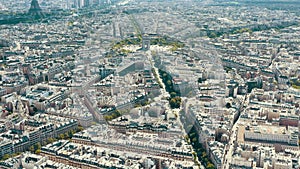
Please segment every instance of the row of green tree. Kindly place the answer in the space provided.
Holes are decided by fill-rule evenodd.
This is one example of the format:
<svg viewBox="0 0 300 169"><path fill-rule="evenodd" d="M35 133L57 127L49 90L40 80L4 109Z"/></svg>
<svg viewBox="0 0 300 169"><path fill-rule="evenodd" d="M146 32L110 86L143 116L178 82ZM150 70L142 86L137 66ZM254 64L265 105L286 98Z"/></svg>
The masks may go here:
<svg viewBox="0 0 300 169"><path fill-rule="evenodd" d="M120 110L116 109L112 111L107 113L104 115L104 119L107 121L110 121L119 117L128 112L130 111L126 109L127 110ZM150 104L149 100L146 96L145 98L135 102L134 105L134 107L140 107L145 106Z"/></svg>
<svg viewBox="0 0 300 169"><path fill-rule="evenodd" d="M104 119L107 121L109 121L116 118L120 117L122 114L120 110L115 110L111 112L105 115L104 114Z"/></svg>
<svg viewBox="0 0 300 169"><path fill-rule="evenodd" d="M149 99L143 99L143 100L137 103L135 103L134 107L137 108L138 107L142 107L150 104L151 103L147 100Z"/></svg>
<svg viewBox="0 0 300 169"><path fill-rule="evenodd" d="M152 72L156 80L159 85L160 88L163 88L163 86L159 80L159 76L155 70L156 69L152 68Z"/></svg>
<svg viewBox="0 0 300 169"><path fill-rule="evenodd" d="M296 79L295 80L291 80L291 82L290 82L293 88L298 89L300 89L300 80Z"/></svg>
<svg viewBox="0 0 300 169"><path fill-rule="evenodd" d="M275 25L264 25L266 24L257 25L252 27L246 28L234 28L224 31L217 31L219 30L209 31L207 32L207 36L210 38L216 38L221 36L225 34L234 34L247 32L251 33L254 32L267 30L274 29L278 30L281 29L292 26L298 25L298 23L296 22L288 22L284 23Z"/></svg>
<svg viewBox="0 0 300 169"><path fill-rule="evenodd" d="M184 43L181 42L177 40L173 40L173 39L166 37L168 36L165 36L157 38L151 40L150 43L152 45L167 46L171 46L171 51L175 51L179 49L179 48L183 48L185 46Z"/></svg>
<svg viewBox="0 0 300 169"><path fill-rule="evenodd" d="M36 143L36 144L29 147L28 149L31 153L40 154L41 150L41 147L45 145L50 144L58 140L67 139L71 139L76 132L79 132L83 130L84 128L82 126L78 126L77 130L73 130L73 129L63 134L58 135L56 138L52 138L52 137L49 138L45 141L41 143L41 142ZM5 154L0 160L1 161L3 161L13 157L17 156L21 154L21 152L15 152L17 153L9 154Z"/></svg>
<svg viewBox="0 0 300 169"><path fill-rule="evenodd" d="M176 91L174 88L174 86L172 80L172 76L165 71L159 69L159 73L162 80L165 85L165 87L166 91L170 94L170 98L168 98L170 106L172 109L176 108L180 108L181 102L182 101L180 96L180 91Z"/></svg>
<svg viewBox="0 0 300 169"><path fill-rule="evenodd" d="M113 50L118 52L127 54L133 51L122 49L122 48L127 45L141 45L142 41L142 35L138 33L136 36L137 37L127 38L125 39L115 43L112 47ZM184 43L180 42L181 41L173 40L165 36L162 37L154 38L150 40L150 45L168 46L171 46L171 51L175 51L179 49L179 48L183 48L185 46Z"/></svg>
<svg viewBox="0 0 300 169"><path fill-rule="evenodd" d="M15 157L21 154L21 152L17 152L17 153L10 154L6 154L3 156L2 157L0 160L0 161L4 161L10 158Z"/></svg>
<svg viewBox="0 0 300 169"><path fill-rule="evenodd" d="M197 156L202 165L204 165L206 169L214 169L215 167L210 158L207 154L205 149L201 143L200 144L199 137L198 133L195 128L193 124L192 126L190 122L187 117L183 114L181 114L180 118L184 126L184 128L188 135L185 136L185 140L193 146L194 152L195 150L194 156ZM183 113L182 111L181 113Z"/></svg>
<svg viewBox="0 0 300 169"><path fill-rule="evenodd" d="M199 135L198 135L196 130L194 126L193 126L188 134L188 136L198 157L198 158L203 165L204 165L206 169L214 169L215 167L209 158L209 157L206 152L202 145L199 141Z"/></svg>
<svg viewBox="0 0 300 169"><path fill-rule="evenodd" d="M83 127L81 126L79 126L77 130L73 130L73 129L63 134L59 134L56 138L52 138L52 137L49 138L45 141L41 143L39 142L34 145L30 146L28 150L33 153L38 154L40 154L41 150L41 147L45 145L50 144L58 140L66 140L64 139L68 140L71 139L76 132L79 132L83 130Z"/></svg>

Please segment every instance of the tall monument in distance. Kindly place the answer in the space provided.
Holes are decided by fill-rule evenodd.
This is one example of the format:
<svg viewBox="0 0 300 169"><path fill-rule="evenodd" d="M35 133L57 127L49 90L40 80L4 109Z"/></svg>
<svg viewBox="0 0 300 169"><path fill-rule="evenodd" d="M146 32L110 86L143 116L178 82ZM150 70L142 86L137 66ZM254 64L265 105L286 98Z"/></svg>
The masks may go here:
<svg viewBox="0 0 300 169"><path fill-rule="evenodd" d="M29 15L34 16L39 18L44 17L44 15L41 8L40 8L38 0L32 0L31 2L31 6L28 12Z"/></svg>

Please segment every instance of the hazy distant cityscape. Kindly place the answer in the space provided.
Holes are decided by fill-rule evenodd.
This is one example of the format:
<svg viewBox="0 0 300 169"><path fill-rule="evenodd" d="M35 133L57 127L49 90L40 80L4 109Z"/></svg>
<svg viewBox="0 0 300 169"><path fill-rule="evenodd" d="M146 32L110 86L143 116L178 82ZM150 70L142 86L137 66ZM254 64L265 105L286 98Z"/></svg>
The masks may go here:
<svg viewBox="0 0 300 169"><path fill-rule="evenodd" d="M75 168L94 169L102 168L119 169L215 169L300 169L299 133L300 125L300 2L294 0L140 0L0 0L0 168L9 169L71 169Z"/></svg>

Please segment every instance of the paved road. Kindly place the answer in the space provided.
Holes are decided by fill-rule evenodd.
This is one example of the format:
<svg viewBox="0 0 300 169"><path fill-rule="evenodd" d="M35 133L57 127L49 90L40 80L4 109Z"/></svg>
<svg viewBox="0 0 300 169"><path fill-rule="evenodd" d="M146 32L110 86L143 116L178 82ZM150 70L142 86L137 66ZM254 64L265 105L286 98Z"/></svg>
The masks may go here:
<svg viewBox="0 0 300 169"><path fill-rule="evenodd" d="M234 125L233 125L229 143L226 146L224 150L224 155L222 168L225 169L229 169L231 160L232 160L232 155L234 152L234 142L237 141L238 124L239 118ZM249 99L246 95L243 102L241 105L240 113L243 113L245 106L246 108L249 102Z"/></svg>

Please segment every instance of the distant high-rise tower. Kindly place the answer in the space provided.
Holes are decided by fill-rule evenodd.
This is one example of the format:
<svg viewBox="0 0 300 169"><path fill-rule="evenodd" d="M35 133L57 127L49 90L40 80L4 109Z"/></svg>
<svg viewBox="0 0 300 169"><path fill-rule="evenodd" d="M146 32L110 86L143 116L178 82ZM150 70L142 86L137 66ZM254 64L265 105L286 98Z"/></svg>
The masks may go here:
<svg viewBox="0 0 300 169"><path fill-rule="evenodd" d="M31 2L31 6L28 13L30 13L28 14L34 16L39 17L43 17L44 15L42 11L42 10L39 5L38 0L32 0Z"/></svg>

